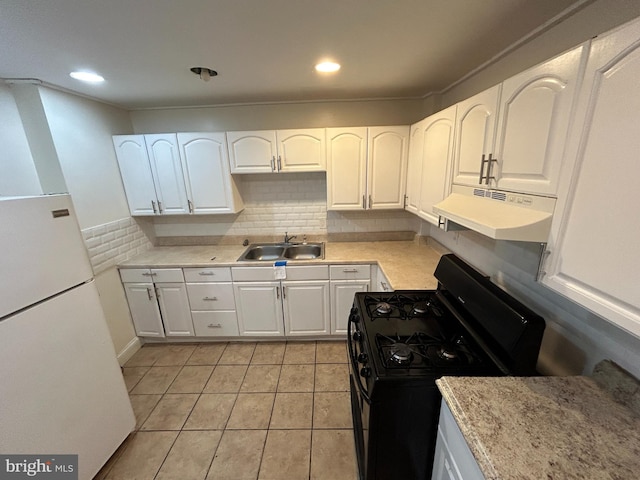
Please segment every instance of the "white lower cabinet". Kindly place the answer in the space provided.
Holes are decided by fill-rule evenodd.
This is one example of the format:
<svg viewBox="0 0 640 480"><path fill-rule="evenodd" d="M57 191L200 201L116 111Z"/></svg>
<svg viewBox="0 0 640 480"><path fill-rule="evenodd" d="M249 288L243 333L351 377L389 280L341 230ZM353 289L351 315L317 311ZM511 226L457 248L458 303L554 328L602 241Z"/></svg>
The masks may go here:
<svg viewBox="0 0 640 480"><path fill-rule="evenodd" d="M217 267L213 268L183 268L195 336L200 337L223 337L239 335L235 301L233 287L231 280L231 269L227 267Z"/></svg>
<svg viewBox="0 0 640 480"><path fill-rule="evenodd" d="M450 410L443 400L439 420L433 471L432 476L432 480L484 480L484 477L457 424L454 419Z"/></svg>
<svg viewBox="0 0 640 480"><path fill-rule="evenodd" d="M181 336L193 336L194 332L189 303L182 273L182 269L122 269L120 272L137 336L150 337Z"/></svg>
<svg viewBox="0 0 640 480"><path fill-rule="evenodd" d="M380 291L384 292L391 291L392 289L389 282L381 268L377 265L375 273L375 284L372 291Z"/></svg>
<svg viewBox="0 0 640 480"><path fill-rule="evenodd" d="M286 267L287 280L275 280L274 267L232 267L233 285L236 301L240 336L295 336L329 334L329 280L328 265L321 266L296 266Z"/></svg>
<svg viewBox="0 0 640 480"><path fill-rule="evenodd" d="M371 279L371 265L333 265L330 267L331 289L331 334L336 335L347 335L347 322L353 303L355 293L369 291Z"/></svg>

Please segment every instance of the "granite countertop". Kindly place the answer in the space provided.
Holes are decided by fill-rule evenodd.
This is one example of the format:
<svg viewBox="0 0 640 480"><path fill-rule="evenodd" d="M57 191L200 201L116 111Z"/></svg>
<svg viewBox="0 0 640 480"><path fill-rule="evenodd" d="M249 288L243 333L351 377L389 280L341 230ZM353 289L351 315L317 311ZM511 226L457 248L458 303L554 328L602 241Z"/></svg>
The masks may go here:
<svg viewBox="0 0 640 480"><path fill-rule="evenodd" d="M542 478L625 479L637 478L640 471L640 417L624 405L618 403L590 377L577 376L573 377L508 377L492 378L442 377L437 383L486 479L501 479L538 480Z"/></svg>
<svg viewBox="0 0 640 480"><path fill-rule="evenodd" d="M375 242L325 242L325 258L320 260L288 261L291 265L314 264L334 264L338 263L353 264L378 263L394 290L410 289L417 290L437 288L437 281L433 275L441 254L432 247L409 241L379 241ZM238 266L269 266L271 262L236 262L237 258L243 253L246 247L239 245L209 245L197 246L155 247L119 265L120 268L161 268L184 267Z"/></svg>

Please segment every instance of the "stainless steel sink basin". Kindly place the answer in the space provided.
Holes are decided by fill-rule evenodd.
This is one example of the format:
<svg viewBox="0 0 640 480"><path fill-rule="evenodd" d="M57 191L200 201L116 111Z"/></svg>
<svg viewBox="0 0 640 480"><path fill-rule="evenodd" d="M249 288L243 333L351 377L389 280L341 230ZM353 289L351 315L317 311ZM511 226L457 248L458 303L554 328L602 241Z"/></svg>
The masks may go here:
<svg viewBox="0 0 640 480"><path fill-rule="evenodd" d="M304 244L300 245L293 245L286 248L283 256L288 259L297 260L304 260L321 258L323 254L322 244Z"/></svg>
<svg viewBox="0 0 640 480"><path fill-rule="evenodd" d="M324 258L324 243L310 243L308 244L253 244L248 247L238 259L238 261L265 261L288 260L311 260Z"/></svg>

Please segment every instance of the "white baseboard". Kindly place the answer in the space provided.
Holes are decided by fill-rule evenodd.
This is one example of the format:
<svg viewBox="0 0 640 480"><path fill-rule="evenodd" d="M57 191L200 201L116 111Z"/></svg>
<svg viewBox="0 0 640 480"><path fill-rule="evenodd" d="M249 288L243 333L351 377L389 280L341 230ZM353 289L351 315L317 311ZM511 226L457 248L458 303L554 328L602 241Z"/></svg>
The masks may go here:
<svg viewBox="0 0 640 480"><path fill-rule="evenodd" d="M142 345L140 340L138 337L134 337L117 355L118 363L122 366L140 349Z"/></svg>

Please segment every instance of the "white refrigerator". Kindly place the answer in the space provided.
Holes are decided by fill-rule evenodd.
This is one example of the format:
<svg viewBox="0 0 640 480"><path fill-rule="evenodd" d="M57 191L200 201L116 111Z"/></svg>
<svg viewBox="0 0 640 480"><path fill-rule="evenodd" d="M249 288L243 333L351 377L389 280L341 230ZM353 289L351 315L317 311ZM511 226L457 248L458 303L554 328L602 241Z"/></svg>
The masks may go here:
<svg viewBox="0 0 640 480"><path fill-rule="evenodd" d="M21 198L0 197L0 453L44 455L58 454L78 454L78 479L91 479L135 427L135 419L99 299L91 267L69 195L47 195Z"/></svg>

